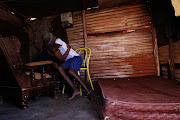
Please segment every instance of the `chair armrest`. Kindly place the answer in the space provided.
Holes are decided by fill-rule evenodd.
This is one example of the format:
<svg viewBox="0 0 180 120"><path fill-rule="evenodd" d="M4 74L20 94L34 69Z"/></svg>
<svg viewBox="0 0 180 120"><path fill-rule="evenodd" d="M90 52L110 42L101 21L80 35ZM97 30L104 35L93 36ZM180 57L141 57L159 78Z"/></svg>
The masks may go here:
<svg viewBox="0 0 180 120"><path fill-rule="evenodd" d="M40 66L44 65L51 64L54 62L52 61L49 60L45 61L41 61L33 62L25 64L27 66Z"/></svg>
<svg viewBox="0 0 180 120"><path fill-rule="evenodd" d="M34 62L28 63L24 65L24 69L28 70L29 69L30 70L31 68L31 77L32 81L30 82L32 82L32 86L37 86L37 84L41 84L47 85L46 73L45 69L49 68L53 63L53 61L36 61L38 62ZM35 76L35 69L39 69L37 68L43 68L40 77L41 75L40 79L43 80L39 83L38 82L38 81ZM54 79L55 79L54 75L53 78Z"/></svg>
<svg viewBox="0 0 180 120"><path fill-rule="evenodd" d="M43 61L31 62L24 65L25 67L25 69L34 69L48 65L52 65L53 63L53 61L47 60L48 61Z"/></svg>
<svg viewBox="0 0 180 120"><path fill-rule="evenodd" d="M48 60L46 61L42 61L32 62L25 64L21 64L13 65L13 68L17 70L30 69L34 69L48 65L52 65L53 61Z"/></svg>

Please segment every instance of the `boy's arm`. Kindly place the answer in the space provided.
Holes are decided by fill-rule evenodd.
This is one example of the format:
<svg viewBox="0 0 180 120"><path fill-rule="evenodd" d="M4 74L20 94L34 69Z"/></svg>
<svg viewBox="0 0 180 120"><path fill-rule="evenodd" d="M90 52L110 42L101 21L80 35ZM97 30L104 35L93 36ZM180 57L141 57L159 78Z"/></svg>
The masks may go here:
<svg viewBox="0 0 180 120"><path fill-rule="evenodd" d="M61 62L65 62L65 60L59 50L57 50L54 54L55 57Z"/></svg>
<svg viewBox="0 0 180 120"><path fill-rule="evenodd" d="M57 50L61 45L57 44L52 45L54 46L48 44L47 46L46 44L47 49L52 53L55 53Z"/></svg>
<svg viewBox="0 0 180 120"><path fill-rule="evenodd" d="M59 61L60 59L60 62L65 62L65 60L67 56L68 55L71 48L68 44L67 47L68 48L63 56L59 50L55 50L57 51L54 53L54 55Z"/></svg>

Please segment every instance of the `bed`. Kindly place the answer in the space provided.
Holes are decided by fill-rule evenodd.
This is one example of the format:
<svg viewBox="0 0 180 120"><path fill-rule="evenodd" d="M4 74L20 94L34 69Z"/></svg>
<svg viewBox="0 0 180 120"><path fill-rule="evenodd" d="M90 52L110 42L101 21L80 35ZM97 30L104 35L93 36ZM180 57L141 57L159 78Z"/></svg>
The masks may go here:
<svg viewBox="0 0 180 120"><path fill-rule="evenodd" d="M180 86L178 82L162 78L163 77L153 76L143 76L143 77L121 78L104 78L98 79L99 87L100 85L102 95L103 103L101 114L102 118L106 120L110 119L111 120L180 120Z"/></svg>

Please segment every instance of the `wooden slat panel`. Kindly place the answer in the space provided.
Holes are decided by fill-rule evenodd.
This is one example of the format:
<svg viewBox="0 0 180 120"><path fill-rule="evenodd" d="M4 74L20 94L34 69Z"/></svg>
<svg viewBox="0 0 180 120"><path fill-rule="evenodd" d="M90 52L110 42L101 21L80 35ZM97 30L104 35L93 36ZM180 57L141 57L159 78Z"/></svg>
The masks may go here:
<svg viewBox="0 0 180 120"><path fill-rule="evenodd" d="M173 42L173 47L174 51L173 49L174 52L174 56L175 54L174 59L174 63L180 63L180 40L174 43Z"/></svg>
<svg viewBox="0 0 180 120"><path fill-rule="evenodd" d="M163 64L169 64L170 57L169 52L169 44L164 46L163 46L159 48L159 53L160 63ZM178 42L174 42L173 45L173 51L174 63L180 63L180 41L176 41ZM178 69L176 69L175 72L175 79L179 81L180 80L179 75L179 73L177 73ZM166 72L162 67L162 72L165 76L167 79L168 77L167 69Z"/></svg>
<svg viewBox="0 0 180 120"><path fill-rule="evenodd" d="M150 21L150 16L146 9L144 5L138 4L136 5L129 5L111 8L99 10L100 11L91 12L87 12L86 16L87 26L87 34L105 33L108 32L119 31L131 29L136 29L141 27L148 26L151 24Z"/></svg>
<svg viewBox="0 0 180 120"><path fill-rule="evenodd" d="M160 64L165 64L169 63L169 45L165 45L165 46L159 48L159 52Z"/></svg>
<svg viewBox="0 0 180 120"><path fill-rule="evenodd" d="M73 26L72 28L68 28L67 30L68 40L71 47L75 50L80 47L84 47L84 44L83 31L82 15L82 12L80 11L75 11L77 12L73 12Z"/></svg>
<svg viewBox="0 0 180 120"><path fill-rule="evenodd" d="M180 82L180 69L175 69L175 74L176 80Z"/></svg>

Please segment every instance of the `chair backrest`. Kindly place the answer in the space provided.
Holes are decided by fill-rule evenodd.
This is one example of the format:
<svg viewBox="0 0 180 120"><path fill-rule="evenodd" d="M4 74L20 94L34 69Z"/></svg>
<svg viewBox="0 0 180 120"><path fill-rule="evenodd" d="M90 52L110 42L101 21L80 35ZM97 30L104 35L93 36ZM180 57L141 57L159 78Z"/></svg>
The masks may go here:
<svg viewBox="0 0 180 120"><path fill-rule="evenodd" d="M13 69L13 65L17 65L22 64L22 61L20 57L20 51L21 45L20 41L17 37L13 36L9 37L1 37L0 42L0 46L3 52L3 53L5 56L7 60L9 65L10 65L11 69Z"/></svg>
<svg viewBox="0 0 180 120"><path fill-rule="evenodd" d="M86 48L79 48L75 50L78 54L80 54L83 59L84 59L83 62L83 67L85 67L89 68L89 63L91 55L91 49L88 47L84 47Z"/></svg>
<svg viewBox="0 0 180 120"><path fill-rule="evenodd" d="M0 40L0 46L3 53L12 71L14 77L16 78L11 81L17 82L15 83L19 84L17 85L22 87L27 87L31 86L30 79L31 78L27 78L27 77L24 73L26 72L20 72L17 67L17 69L13 69L17 66L22 65L22 62L20 56L20 51L21 45L20 41L17 37L13 36L9 37L1 37ZM6 80L5 78L4 82Z"/></svg>

